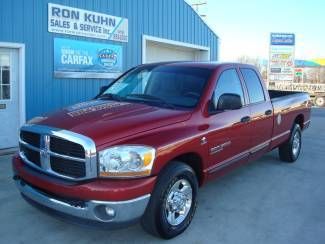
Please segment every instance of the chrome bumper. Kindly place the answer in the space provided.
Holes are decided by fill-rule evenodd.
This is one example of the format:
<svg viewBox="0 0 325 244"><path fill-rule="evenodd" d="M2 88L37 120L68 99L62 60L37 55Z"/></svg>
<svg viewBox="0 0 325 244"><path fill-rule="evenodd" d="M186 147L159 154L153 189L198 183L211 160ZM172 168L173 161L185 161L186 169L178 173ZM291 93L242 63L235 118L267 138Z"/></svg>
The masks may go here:
<svg viewBox="0 0 325 244"><path fill-rule="evenodd" d="M142 216L150 199L150 194L145 195L131 200L123 201L96 201L94 200L82 202L79 206L50 196L18 179L19 180L15 180L17 186L20 191L27 200L31 200L42 206L64 214L82 219L103 223L109 223L118 226L134 222Z"/></svg>

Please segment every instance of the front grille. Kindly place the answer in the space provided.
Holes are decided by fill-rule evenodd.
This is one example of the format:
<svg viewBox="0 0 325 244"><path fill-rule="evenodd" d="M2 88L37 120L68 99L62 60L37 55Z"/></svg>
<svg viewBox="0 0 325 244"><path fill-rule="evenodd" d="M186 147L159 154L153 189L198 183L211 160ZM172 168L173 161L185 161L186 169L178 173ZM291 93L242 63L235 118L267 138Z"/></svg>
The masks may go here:
<svg viewBox="0 0 325 244"><path fill-rule="evenodd" d="M21 131L20 134L21 139L25 142L35 147L39 148L40 146L40 134L35 133L26 131Z"/></svg>
<svg viewBox="0 0 325 244"><path fill-rule="evenodd" d="M80 145L76 143L62 139L54 137L51 137L50 144L50 149L51 151L56 153L65 155L73 157L84 158L85 158L85 152L84 148Z"/></svg>
<svg viewBox="0 0 325 244"><path fill-rule="evenodd" d="M35 151L21 144L20 145L20 150L29 161L38 166L41 167L40 157L40 153L37 151Z"/></svg>
<svg viewBox="0 0 325 244"><path fill-rule="evenodd" d="M29 126L28 131L22 129L20 133L20 151L23 159L25 158L26 163L32 166L35 166L47 173L55 175L59 177L74 179L82 179L94 177L97 175L96 166L92 166L95 170L87 175L86 164L87 162L93 164L97 162L90 157L86 157L86 153L84 146L75 142L70 140L80 141L81 136L75 135L79 138L74 138L71 132L62 133L57 131L55 136L51 136L51 131L38 131L37 127L34 133ZM85 138L86 142L89 144L89 138Z"/></svg>
<svg viewBox="0 0 325 244"><path fill-rule="evenodd" d="M67 176L76 178L80 178L85 177L85 163L61 158L56 157L52 156L50 159L51 165L52 170L60 174Z"/></svg>

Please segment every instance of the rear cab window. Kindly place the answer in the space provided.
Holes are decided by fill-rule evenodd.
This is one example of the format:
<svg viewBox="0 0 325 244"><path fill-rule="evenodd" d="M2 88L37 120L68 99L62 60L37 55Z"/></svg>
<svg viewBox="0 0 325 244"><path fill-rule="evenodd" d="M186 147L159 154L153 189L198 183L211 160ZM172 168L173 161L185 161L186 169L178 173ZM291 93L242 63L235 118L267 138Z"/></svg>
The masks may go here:
<svg viewBox="0 0 325 244"><path fill-rule="evenodd" d="M240 70L242 74L245 81L246 86L248 91L249 99L250 103L259 103L265 101L266 99L265 100L264 90L261 84L261 82L258 76L254 70L249 68L240 68Z"/></svg>

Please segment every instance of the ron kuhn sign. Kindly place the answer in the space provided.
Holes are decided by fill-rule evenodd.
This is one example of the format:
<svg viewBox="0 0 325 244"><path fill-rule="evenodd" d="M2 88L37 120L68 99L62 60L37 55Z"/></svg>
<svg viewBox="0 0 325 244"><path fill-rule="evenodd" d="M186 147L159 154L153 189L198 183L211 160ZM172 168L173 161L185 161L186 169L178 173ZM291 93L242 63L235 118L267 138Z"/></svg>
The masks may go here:
<svg viewBox="0 0 325 244"><path fill-rule="evenodd" d="M124 42L128 42L128 19L104 14L85 10L76 8L69 7L61 5L49 3L48 6L48 31L51 32L72 35L82 36L103 39Z"/></svg>

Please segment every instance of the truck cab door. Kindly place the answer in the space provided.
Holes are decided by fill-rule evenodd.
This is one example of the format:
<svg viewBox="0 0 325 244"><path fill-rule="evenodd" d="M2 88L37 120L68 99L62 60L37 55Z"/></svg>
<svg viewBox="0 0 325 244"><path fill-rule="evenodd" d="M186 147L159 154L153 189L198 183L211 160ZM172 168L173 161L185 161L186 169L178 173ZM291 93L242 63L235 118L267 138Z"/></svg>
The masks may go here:
<svg viewBox="0 0 325 244"><path fill-rule="evenodd" d="M235 68L231 68L223 71L217 80L212 100L212 106L209 110L210 115L208 119L209 125L209 132L207 135L208 144L209 164L208 173L211 176L218 172L222 169L236 163L247 161L249 153L248 152L251 137L250 118L250 111L246 104L242 83Z"/></svg>
<svg viewBox="0 0 325 244"><path fill-rule="evenodd" d="M251 117L250 127L253 132L251 136L250 148L250 160L256 159L262 155L269 150L271 139L273 132L273 107L271 102L267 91L265 87L261 81L262 80L254 69L244 67L240 68L240 72L244 80L249 100L249 106Z"/></svg>

